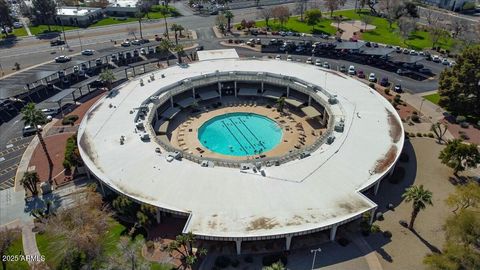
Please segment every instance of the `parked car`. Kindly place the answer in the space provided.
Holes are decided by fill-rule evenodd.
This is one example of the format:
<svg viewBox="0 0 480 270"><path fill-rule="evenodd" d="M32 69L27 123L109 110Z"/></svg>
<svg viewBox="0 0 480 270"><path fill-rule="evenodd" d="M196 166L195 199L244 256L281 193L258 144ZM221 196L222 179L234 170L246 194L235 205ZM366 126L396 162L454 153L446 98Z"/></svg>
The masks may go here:
<svg viewBox="0 0 480 270"><path fill-rule="evenodd" d="M146 49L145 48L141 48L140 50L140 54L142 55L146 55L147 53Z"/></svg>
<svg viewBox="0 0 480 270"><path fill-rule="evenodd" d="M121 43L121 46L124 47L129 47L131 45L129 41L125 41Z"/></svg>
<svg viewBox="0 0 480 270"><path fill-rule="evenodd" d="M402 51L402 50L398 45L397 47L396 45L395 50L397 53L401 53Z"/></svg>
<svg viewBox="0 0 480 270"><path fill-rule="evenodd" d="M341 65L343 66L340 66L339 71L345 73L347 72L346 66L345 65Z"/></svg>
<svg viewBox="0 0 480 270"><path fill-rule="evenodd" d="M277 60L281 60L281 56L280 55L276 55L275 59Z"/></svg>
<svg viewBox="0 0 480 270"><path fill-rule="evenodd" d="M24 25L20 22L14 22L13 25L14 28L19 29L17 28L22 28L23 26Z"/></svg>
<svg viewBox="0 0 480 270"><path fill-rule="evenodd" d="M437 55L433 55L432 57L432 61L437 63L441 62L441 60L439 56Z"/></svg>
<svg viewBox="0 0 480 270"><path fill-rule="evenodd" d="M196 49L196 51L200 51L204 50L204 46L198 46Z"/></svg>
<svg viewBox="0 0 480 270"><path fill-rule="evenodd" d="M56 108L46 108L41 110L44 115L45 113L45 116L53 116L57 115L59 110Z"/></svg>
<svg viewBox="0 0 480 270"><path fill-rule="evenodd" d="M383 77L380 81L380 85L385 87L389 85L389 82L387 77Z"/></svg>
<svg viewBox="0 0 480 270"><path fill-rule="evenodd" d="M75 65L73 68L73 72L74 74L78 74L79 70L80 70L79 66Z"/></svg>
<svg viewBox="0 0 480 270"><path fill-rule="evenodd" d="M135 57L139 57L139 51L135 49L133 52L133 56Z"/></svg>
<svg viewBox="0 0 480 270"><path fill-rule="evenodd" d="M288 55L287 57L287 61L293 61L293 59L291 55Z"/></svg>
<svg viewBox="0 0 480 270"><path fill-rule="evenodd" d="M59 70L61 71L58 71L58 77L61 78L65 77L65 72L63 70Z"/></svg>
<svg viewBox="0 0 480 270"><path fill-rule="evenodd" d="M37 125L37 127L29 125L26 126L25 125L22 131L23 136L28 136L36 133L38 129L39 130L42 130L42 126L41 125Z"/></svg>
<svg viewBox="0 0 480 270"><path fill-rule="evenodd" d="M420 68L418 71L423 74L432 74L432 73L431 69L427 68Z"/></svg>
<svg viewBox="0 0 480 270"><path fill-rule="evenodd" d="M155 52L155 48L151 47L149 48L148 49L148 54L154 54Z"/></svg>
<svg viewBox="0 0 480 270"><path fill-rule="evenodd" d="M103 63L102 59L99 58L95 60L95 64L98 68L98 66L102 66L103 64Z"/></svg>
<svg viewBox="0 0 480 270"><path fill-rule="evenodd" d="M111 61L114 62L118 61L117 55L116 54L112 54L110 58Z"/></svg>
<svg viewBox="0 0 480 270"><path fill-rule="evenodd" d="M316 59L315 62L315 66L322 66L322 62L321 59Z"/></svg>
<svg viewBox="0 0 480 270"><path fill-rule="evenodd" d="M133 45L141 45L142 44L141 40L135 39L136 40L132 40L130 43Z"/></svg>
<svg viewBox="0 0 480 270"><path fill-rule="evenodd" d="M67 79L69 78L65 76L65 78L64 76L61 80L61 83L64 85L69 85L70 83L69 79Z"/></svg>
<svg viewBox="0 0 480 270"><path fill-rule="evenodd" d="M394 91L398 93L401 93L403 90L401 85L400 84L396 84L394 87Z"/></svg>
<svg viewBox="0 0 480 270"><path fill-rule="evenodd" d="M155 41L161 41L162 39L162 37L158 36L160 35L155 34Z"/></svg>
<svg viewBox="0 0 480 270"><path fill-rule="evenodd" d="M55 57L55 62L60 63L64 63L69 61L72 59L69 56L61 55L57 57Z"/></svg>
<svg viewBox="0 0 480 270"><path fill-rule="evenodd" d="M85 70L79 70L78 75L80 77L85 77L86 75Z"/></svg>
<svg viewBox="0 0 480 270"><path fill-rule="evenodd" d="M447 58L443 58L445 59L442 59L442 64L445 65L449 65L449 62Z"/></svg>
<svg viewBox="0 0 480 270"><path fill-rule="evenodd" d="M87 49L82 51L81 52L82 55L86 55L88 56L93 55L95 51L91 49Z"/></svg>
<svg viewBox="0 0 480 270"><path fill-rule="evenodd" d="M376 82L377 80L375 73L370 73L368 79L370 82Z"/></svg>
<svg viewBox="0 0 480 270"><path fill-rule="evenodd" d="M357 74L358 77L361 78L365 78L365 75L363 71L361 70L359 70Z"/></svg>
<svg viewBox="0 0 480 270"><path fill-rule="evenodd" d="M355 75L356 74L355 67L352 65L350 65L348 69L348 74L351 75Z"/></svg>
<svg viewBox="0 0 480 270"><path fill-rule="evenodd" d="M411 73L411 71L404 69L397 69L396 73L400 75L407 75Z"/></svg>
<svg viewBox="0 0 480 270"><path fill-rule="evenodd" d="M450 61L448 65L450 66L448 67L452 67L457 64L456 63L455 61L454 61Z"/></svg>
<svg viewBox="0 0 480 270"><path fill-rule="evenodd" d="M80 66L80 69L83 70L87 70L88 68L86 63L82 63Z"/></svg>
<svg viewBox="0 0 480 270"><path fill-rule="evenodd" d="M325 61L322 66L324 67L322 68L330 69L330 66L328 62L326 61Z"/></svg>
<svg viewBox="0 0 480 270"><path fill-rule="evenodd" d="M307 57L306 64L313 64L312 57L309 57L308 59Z"/></svg>

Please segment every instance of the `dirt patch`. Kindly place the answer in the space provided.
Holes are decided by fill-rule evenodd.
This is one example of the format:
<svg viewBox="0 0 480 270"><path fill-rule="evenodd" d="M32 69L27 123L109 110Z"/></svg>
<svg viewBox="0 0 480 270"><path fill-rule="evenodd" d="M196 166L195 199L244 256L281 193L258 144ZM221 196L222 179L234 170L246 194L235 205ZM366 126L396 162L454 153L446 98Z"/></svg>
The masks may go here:
<svg viewBox="0 0 480 270"><path fill-rule="evenodd" d="M377 160L374 170L373 169L374 173L379 173L385 171L395 160L397 152L397 148L396 145L392 145L382 159Z"/></svg>
<svg viewBox="0 0 480 270"><path fill-rule="evenodd" d="M254 220L253 220L247 228L248 232L249 231L264 229L271 229L280 224L273 219L274 218L268 218L262 217Z"/></svg>
<svg viewBox="0 0 480 270"><path fill-rule="evenodd" d="M388 120L390 127L390 131L389 129L390 135L394 143L396 143L400 140L403 130L402 132L402 127L400 123L397 120L394 114L388 110L386 110L388 115Z"/></svg>

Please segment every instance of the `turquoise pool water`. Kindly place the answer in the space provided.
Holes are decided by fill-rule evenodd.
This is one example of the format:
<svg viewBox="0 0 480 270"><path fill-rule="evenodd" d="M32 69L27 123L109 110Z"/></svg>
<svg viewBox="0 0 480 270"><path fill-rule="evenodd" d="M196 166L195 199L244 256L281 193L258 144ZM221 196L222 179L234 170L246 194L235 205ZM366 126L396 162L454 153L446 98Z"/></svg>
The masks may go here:
<svg viewBox="0 0 480 270"><path fill-rule="evenodd" d="M200 128L198 134L198 138L203 146L214 152L226 155L237 156L245 156L261 154L270 150L277 146L281 142L282 136L282 130L278 124L267 117L261 115L250 113L230 113L214 117L203 124Z"/></svg>

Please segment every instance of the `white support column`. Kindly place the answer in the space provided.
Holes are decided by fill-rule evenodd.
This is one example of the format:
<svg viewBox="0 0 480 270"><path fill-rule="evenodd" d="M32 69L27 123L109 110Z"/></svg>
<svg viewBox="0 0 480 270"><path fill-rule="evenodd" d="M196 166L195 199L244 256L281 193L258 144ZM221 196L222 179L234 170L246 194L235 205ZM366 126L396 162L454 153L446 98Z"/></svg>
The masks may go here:
<svg viewBox="0 0 480 270"><path fill-rule="evenodd" d="M242 240L235 240L236 246L237 255L240 255L241 253L241 248Z"/></svg>
<svg viewBox="0 0 480 270"><path fill-rule="evenodd" d="M159 208L157 208L156 211L156 218L157 224L160 224L161 222L161 212Z"/></svg>
<svg viewBox="0 0 480 270"><path fill-rule="evenodd" d="M173 101L173 96L170 96L170 100L171 106L172 108L174 106Z"/></svg>
<svg viewBox="0 0 480 270"><path fill-rule="evenodd" d="M392 176L395 168L396 166L396 164L394 164L394 167L393 165L388 174L388 177Z"/></svg>
<svg viewBox="0 0 480 270"><path fill-rule="evenodd" d="M86 170L87 177L90 181L91 179L91 174L89 169L87 169L89 168L85 166Z"/></svg>
<svg viewBox="0 0 480 270"><path fill-rule="evenodd" d="M324 108L323 119L322 120L324 124L326 124L326 120L328 116L327 110L325 109Z"/></svg>
<svg viewBox="0 0 480 270"><path fill-rule="evenodd" d="M98 180L99 185L100 183L101 192L102 190L102 195L105 196L106 195L105 192L103 184L101 180Z"/></svg>
<svg viewBox="0 0 480 270"><path fill-rule="evenodd" d="M372 224L374 220L374 216L377 208L376 207L371 210L370 211L370 216L371 214L369 223L370 225Z"/></svg>
<svg viewBox="0 0 480 270"><path fill-rule="evenodd" d="M337 229L338 225L335 224L335 226L334 224L330 231L330 241L334 241L335 239Z"/></svg>
<svg viewBox="0 0 480 270"><path fill-rule="evenodd" d="M263 94L264 90L264 83L262 80L261 85L261 91Z"/></svg>
<svg viewBox="0 0 480 270"><path fill-rule="evenodd" d="M311 99L312 99L310 95L309 94L308 102L308 106L311 106Z"/></svg>
<svg viewBox="0 0 480 270"><path fill-rule="evenodd" d="M155 108L155 120L158 121L158 110L159 109Z"/></svg>
<svg viewBox="0 0 480 270"><path fill-rule="evenodd" d="M192 98L195 99L195 97L196 93L195 88L192 88Z"/></svg>
<svg viewBox="0 0 480 270"><path fill-rule="evenodd" d="M380 185L381 181L380 179L375 185L374 190L374 195L377 195Z"/></svg>
<svg viewBox="0 0 480 270"><path fill-rule="evenodd" d="M290 89L288 85L287 88L287 97L289 97Z"/></svg>
<svg viewBox="0 0 480 270"><path fill-rule="evenodd" d="M287 251L290 250L291 240L292 240L292 236L290 235L291 236L286 236L286 249Z"/></svg>
<svg viewBox="0 0 480 270"><path fill-rule="evenodd" d="M234 81L234 92L236 98L237 96L237 81Z"/></svg>

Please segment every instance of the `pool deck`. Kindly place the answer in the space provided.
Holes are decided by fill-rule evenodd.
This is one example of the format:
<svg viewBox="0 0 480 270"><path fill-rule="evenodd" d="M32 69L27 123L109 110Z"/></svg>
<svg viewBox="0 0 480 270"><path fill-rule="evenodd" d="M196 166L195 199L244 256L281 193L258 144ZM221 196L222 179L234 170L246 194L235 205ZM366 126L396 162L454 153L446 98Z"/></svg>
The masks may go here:
<svg viewBox="0 0 480 270"><path fill-rule="evenodd" d="M186 113L180 117L181 123L176 125L171 134L171 143L178 148L193 154L202 155L203 157L224 158L235 160L244 160L245 156L235 156L225 155L211 151L201 144L198 138L198 130L205 122L214 117L228 113L243 112L250 113L254 113L265 116L276 122L282 128L283 136L279 145L269 151L261 153L267 157L274 157L283 155L294 149L300 149L312 144L326 128L314 128L307 122L305 118L292 113L285 115L278 112L276 108L267 108L264 106L256 105L254 106L227 106L216 109L212 109L207 112L203 112L196 117L189 117ZM224 103L236 102L238 104L243 104L244 102L234 98L225 98ZM250 160L260 155L250 155ZM299 122L303 128L296 127ZM198 149L203 149L201 154ZM273 101L270 105L274 105Z"/></svg>
<svg viewBox="0 0 480 270"><path fill-rule="evenodd" d="M404 136L400 118L389 102L366 85L343 74L306 64L274 60L258 60L230 59L205 61L190 64L187 68L176 66L154 72L156 80L141 86L139 82L140 77L147 83L148 76L138 77L120 86L108 96L98 101L90 110L80 125L78 134L80 154L90 172L107 186L136 200L162 208L187 214L189 218L184 229L204 238L229 240L270 238L304 234L333 227L358 217L377 206L360 192L374 185L393 169L403 147ZM345 120L345 132L332 132L336 140L331 144L324 144L309 157L280 165L265 168L266 177L251 171L222 167L206 168L186 159L168 162L164 151L158 153L154 150L160 146L153 140L144 143L135 129L135 114L133 110L164 86L172 84L190 77L218 71L243 71L268 72L296 77L326 89L332 94L337 95L338 103L331 106L332 111L340 112ZM263 110L258 106L247 110ZM125 138L124 144L120 144L121 135Z"/></svg>

